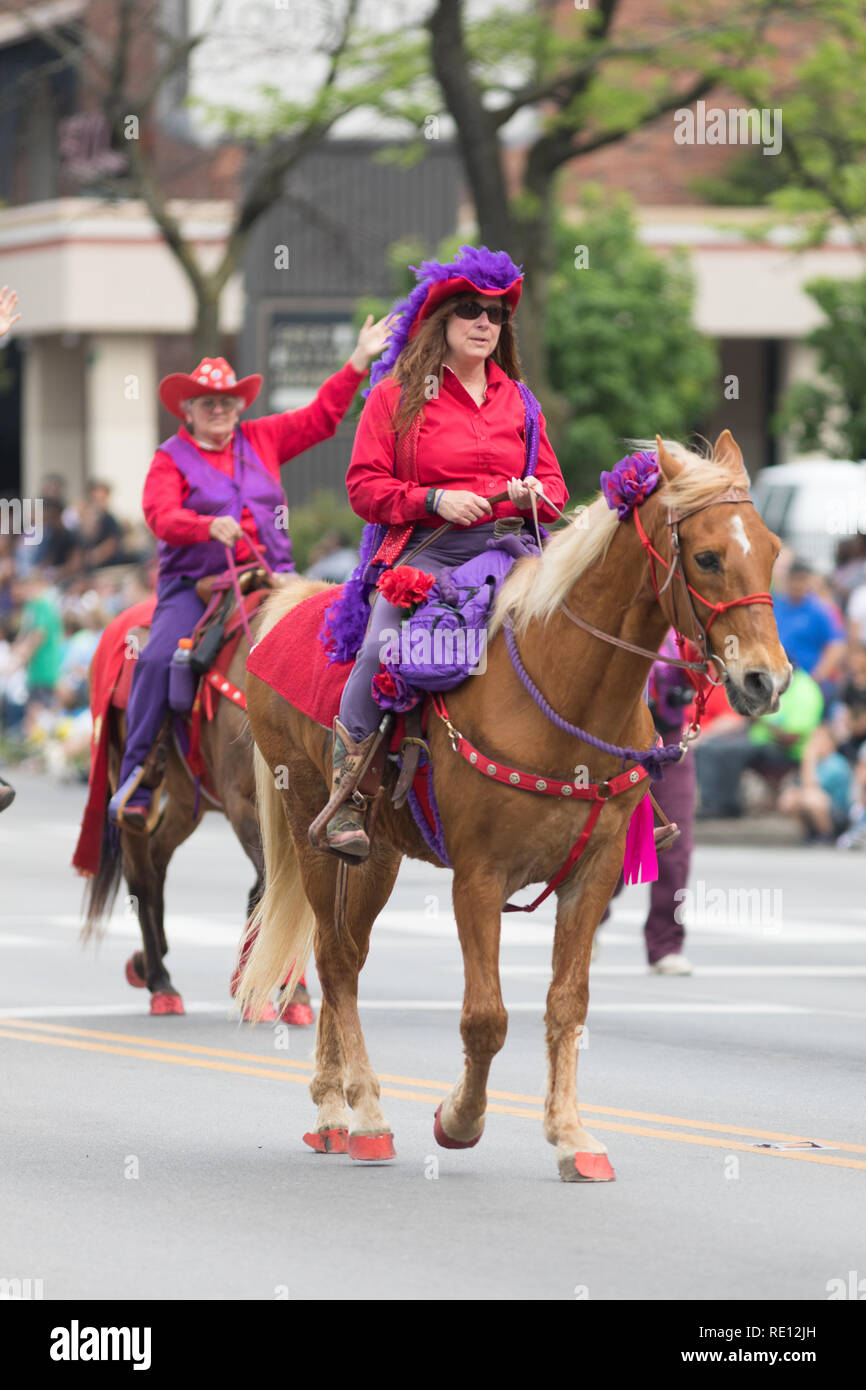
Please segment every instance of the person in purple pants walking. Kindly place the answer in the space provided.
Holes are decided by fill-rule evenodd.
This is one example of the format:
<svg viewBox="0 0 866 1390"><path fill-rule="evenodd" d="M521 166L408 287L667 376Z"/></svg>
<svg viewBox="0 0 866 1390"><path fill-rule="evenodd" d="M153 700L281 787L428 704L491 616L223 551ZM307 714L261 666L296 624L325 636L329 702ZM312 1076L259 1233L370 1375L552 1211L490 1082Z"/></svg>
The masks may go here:
<svg viewBox="0 0 866 1390"><path fill-rule="evenodd" d="M696 799L696 771L694 757L690 752L681 762L672 762L665 767L663 779L653 785L653 795L667 818L678 826L680 834L671 847L658 855L658 879L650 885L650 909L644 928L648 962L651 973L666 975L691 975L692 969L683 952L685 929L679 918L677 893L687 885L693 848ZM647 699L658 732L666 743L677 741L682 735L685 708L694 699L694 690L682 669L668 664L664 658L679 655L670 632L662 646L659 659L652 667L648 684ZM621 877L614 896L621 891L623 884ZM609 917L609 907L602 921Z"/></svg>

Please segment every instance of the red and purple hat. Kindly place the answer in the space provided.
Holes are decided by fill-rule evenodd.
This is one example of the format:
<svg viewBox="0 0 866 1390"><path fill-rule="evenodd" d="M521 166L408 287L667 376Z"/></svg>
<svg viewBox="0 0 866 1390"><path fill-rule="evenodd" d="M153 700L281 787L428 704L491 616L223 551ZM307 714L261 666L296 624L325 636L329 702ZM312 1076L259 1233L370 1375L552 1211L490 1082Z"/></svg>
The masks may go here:
<svg viewBox="0 0 866 1390"><path fill-rule="evenodd" d="M383 354L372 366L370 376L372 386L388 374L402 351L418 331L422 322L446 299L468 292L505 299L513 313L520 298L523 278L522 268L514 264L506 252L492 252L486 247L463 245L453 262L444 265L434 260L422 262L420 267L411 267L419 282L408 297L395 303L390 316L399 316L399 322L395 327Z"/></svg>
<svg viewBox="0 0 866 1390"><path fill-rule="evenodd" d="M228 395L240 397L244 401L243 409L247 408L257 396L261 388L263 379L260 374L253 374L238 380L230 364L223 358L210 359L205 357L194 369L191 374L175 373L166 376L159 384L159 396L166 408L180 419L184 419L181 402L200 396L219 396Z"/></svg>

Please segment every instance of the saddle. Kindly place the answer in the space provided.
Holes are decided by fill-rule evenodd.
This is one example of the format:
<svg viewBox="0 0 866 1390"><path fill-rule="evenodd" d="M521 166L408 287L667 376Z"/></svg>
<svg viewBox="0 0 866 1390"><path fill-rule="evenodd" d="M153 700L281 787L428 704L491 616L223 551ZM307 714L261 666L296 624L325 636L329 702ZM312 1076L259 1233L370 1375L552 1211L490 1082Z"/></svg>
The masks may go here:
<svg viewBox="0 0 866 1390"><path fill-rule="evenodd" d="M232 614L236 609L236 597L230 571L226 570L222 573L203 577L195 585L197 595L205 605L205 611L192 633L193 644L190 660L193 671L200 676L208 673L227 637L227 627ZM243 595L259 590L268 590L277 586L268 572L253 562L236 570L238 585Z"/></svg>
<svg viewBox="0 0 866 1390"><path fill-rule="evenodd" d="M241 635L242 619L229 570L219 574L206 576L196 583L196 592L207 608L193 631L190 663L195 676L203 678L213 671L224 649ZM198 696L188 716L171 713L166 717L144 762L141 784L152 791L152 810L145 827L147 834L154 828L159 816L159 791L165 776L169 741L174 729L179 750L190 774L200 785L207 799L219 807L220 802L206 775L207 770L200 752L202 701ZM264 592L277 587L269 573L254 562L236 570L239 588L243 597L258 591ZM213 717L210 703L206 702L205 718ZM238 699L232 687L229 692ZM223 683L229 691L228 681Z"/></svg>

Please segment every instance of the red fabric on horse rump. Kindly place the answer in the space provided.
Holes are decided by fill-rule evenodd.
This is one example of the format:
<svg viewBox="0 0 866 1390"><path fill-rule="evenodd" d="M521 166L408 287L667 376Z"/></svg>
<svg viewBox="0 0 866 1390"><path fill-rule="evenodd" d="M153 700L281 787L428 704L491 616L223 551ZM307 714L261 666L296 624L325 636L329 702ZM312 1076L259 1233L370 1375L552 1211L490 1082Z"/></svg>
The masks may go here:
<svg viewBox="0 0 866 1390"><path fill-rule="evenodd" d="M102 634L90 667L90 705L93 722L88 798L83 815L79 837L72 860L72 866L85 876L93 876L98 870L104 825L108 782L108 716L113 694L125 669L126 639L128 631L133 627L150 625L157 600L153 596L125 610L111 621ZM129 660L130 676L133 663Z"/></svg>
<svg viewBox="0 0 866 1390"><path fill-rule="evenodd" d="M329 663L319 637L326 608L342 595L342 586L334 586L311 595L288 612L254 648L247 662L247 670L262 680L286 701L320 724L330 728L339 709L343 689L353 666L353 661Z"/></svg>

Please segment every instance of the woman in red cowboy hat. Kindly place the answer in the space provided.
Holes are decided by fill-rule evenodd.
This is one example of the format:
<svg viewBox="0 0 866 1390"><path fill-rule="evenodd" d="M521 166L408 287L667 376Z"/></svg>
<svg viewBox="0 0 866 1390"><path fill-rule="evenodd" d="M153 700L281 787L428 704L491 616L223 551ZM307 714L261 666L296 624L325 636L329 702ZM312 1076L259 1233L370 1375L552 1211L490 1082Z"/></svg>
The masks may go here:
<svg viewBox="0 0 866 1390"><path fill-rule="evenodd" d="M184 423L178 432L157 449L144 484L143 505L146 522L158 541L157 603L147 644L137 662L127 710L127 736L118 789L109 806L109 819L139 831L146 826L152 793L140 785L144 762L166 715L170 661L180 638L189 635L205 609L194 588L199 578L225 570L225 546L233 547L238 564L254 558L248 538L263 552L272 568L280 573L292 569L286 501L280 481L280 465L335 433L370 363L387 342L388 328L368 315L352 355L342 369L325 381L313 402L303 408L239 423L239 416L256 398L263 380L258 373L238 380L225 358L203 359L191 374L175 373L163 379L158 390L165 406Z"/></svg>
<svg viewBox="0 0 866 1390"><path fill-rule="evenodd" d="M347 478L349 499L358 516L387 530L375 554L364 552L364 559L398 565L445 519L454 527L425 549L417 564L434 575L483 551L498 518L529 518L531 490L536 494L540 519L551 521L564 506L568 493L534 397L523 386L511 319L521 294L523 274L505 253L464 245L453 263L424 262L415 272L419 282L408 298L391 310L392 333L386 352L370 373L373 386L360 419ZM363 768L373 747L382 710L374 697L372 681L379 671L381 632L399 628L406 611L387 603L379 593L335 722L332 797ZM348 799L329 820L326 828L327 848L362 859L369 851L362 810ZM345 610L328 616L332 649L344 657L353 616ZM539 435L534 475L523 477L527 459L526 439L531 420ZM360 568L348 587L351 602L362 586ZM488 498L507 490L508 500L491 505Z"/></svg>

